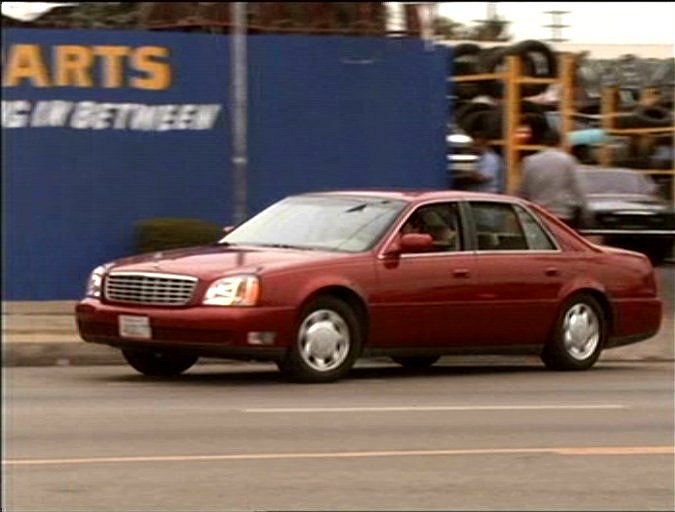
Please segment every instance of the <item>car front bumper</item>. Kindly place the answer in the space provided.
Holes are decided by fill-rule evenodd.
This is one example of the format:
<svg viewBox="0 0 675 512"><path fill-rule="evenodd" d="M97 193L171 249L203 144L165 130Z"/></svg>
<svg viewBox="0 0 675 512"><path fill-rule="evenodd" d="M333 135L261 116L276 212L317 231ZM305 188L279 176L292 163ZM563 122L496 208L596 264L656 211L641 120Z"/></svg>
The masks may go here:
<svg viewBox="0 0 675 512"><path fill-rule="evenodd" d="M197 355L220 357L273 359L284 353L294 332L295 318L294 309L289 307L235 307L201 306L178 308L163 308L104 304L99 300L88 298L76 304L76 320L80 337L87 342L104 344L119 348L131 348L193 352ZM120 316L128 316L145 319L149 326L148 332L139 338L121 334ZM267 338L265 343L260 342L259 333L265 333Z"/></svg>

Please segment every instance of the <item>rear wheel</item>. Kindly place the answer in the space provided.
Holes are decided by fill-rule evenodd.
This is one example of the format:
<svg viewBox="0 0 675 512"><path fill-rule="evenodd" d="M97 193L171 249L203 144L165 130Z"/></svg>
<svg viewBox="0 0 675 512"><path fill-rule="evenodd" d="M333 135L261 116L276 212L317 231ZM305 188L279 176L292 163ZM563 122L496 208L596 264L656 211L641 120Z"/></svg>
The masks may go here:
<svg viewBox="0 0 675 512"><path fill-rule="evenodd" d="M296 336L284 360L280 362L279 366L283 373L295 380L306 382L328 382L338 380L347 374L355 362L360 352L362 341L361 330L353 310L344 302L331 296L324 296L316 299L306 306L301 316Z"/></svg>
<svg viewBox="0 0 675 512"><path fill-rule="evenodd" d="M179 375L194 365L197 361L199 357L193 355L150 351L141 351L124 349L122 353L129 365L142 374L148 376L156 376L167 377Z"/></svg>
<svg viewBox="0 0 675 512"><path fill-rule="evenodd" d="M595 299L589 295L584 294L573 297L567 301L558 320L554 337L546 346L541 357L548 369L567 371L572 370L585 370L591 368L599 357L605 342L607 333L605 316L603 310Z"/></svg>
<svg viewBox="0 0 675 512"><path fill-rule="evenodd" d="M407 369L422 369L427 368L431 366L437 362L440 358L440 356L418 356L414 357L392 357L393 361Z"/></svg>

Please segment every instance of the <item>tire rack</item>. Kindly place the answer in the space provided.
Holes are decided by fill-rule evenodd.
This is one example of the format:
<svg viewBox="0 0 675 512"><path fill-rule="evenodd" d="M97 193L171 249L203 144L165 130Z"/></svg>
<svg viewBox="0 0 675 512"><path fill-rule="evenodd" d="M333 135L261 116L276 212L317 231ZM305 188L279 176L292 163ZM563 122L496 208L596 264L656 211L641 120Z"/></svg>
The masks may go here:
<svg viewBox="0 0 675 512"><path fill-rule="evenodd" d="M567 135L572 129L573 124L572 117L574 110L574 103L573 93L575 58L573 54L562 54L558 56L560 73L558 77L552 78L542 78L527 76L523 76L521 57L516 55L507 56L505 70L499 73L454 76L447 80L455 82L463 82L497 80L503 81L506 86L506 100L503 106L504 112L503 139L489 141L494 145L500 145L504 147L503 155L506 167L506 191L510 194L515 193L519 186L522 175L520 152L530 150L539 150L546 147L541 145L520 144L517 138L517 131L521 115L521 84L553 84L560 83L562 94L558 109L560 114L561 132L564 138L564 146L569 152L569 146L567 142Z"/></svg>
<svg viewBox="0 0 675 512"><path fill-rule="evenodd" d="M601 101L601 112L602 128L607 134L614 135L621 135L636 136L642 138L668 134L675 134L675 127L631 128L616 128L615 123L617 113L619 90L617 86L603 87ZM671 198L671 203L675 202L675 169L655 170L657 169L637 169L641 172L652 175L663 175L670 176ZM608 144L604 144L601 149L600 158L600 164L604 166L611 166L613 159L611 148ZM646 102L650 102L658 98L658 94L656 90L652 88L642 90L641 101Z"/></svg>
<svg viewBox="0 0 675 512"><path fill-rule="evenodd" d="M521 115L520 107L522 98L520 85L525 84L560 84L561 96L558 106L560 118L560 129L564 148L570 153L568 135L574 128L573 116L576 111L574 97L576 58L574 54L562 53L558 56L560 72L556 78L542 78L523 76L521 59L518 55L507 56L505 70L499 73L468 75L450 77L448 81L459 82L502 80L506 87L506 100L503 106L504 114L503 139L489 141L494 145L504 146L503 154L506 166L506 191L510 194L517 192L522 176L520 152L526 150L540 150L546 146L521 144L517 141L517 130ZM608 134L646 136L675 132L675 127L617 129L614 125L618 94L618 88L610 87L603 90L602 105L602 128ZM672 175L671 184L675 198L675 170L639 170L652 175ZM611 166L611 148L606 143L601 149L600 165ZM654 91L646 88L645 97L650 99L654 98Z"/></svg>

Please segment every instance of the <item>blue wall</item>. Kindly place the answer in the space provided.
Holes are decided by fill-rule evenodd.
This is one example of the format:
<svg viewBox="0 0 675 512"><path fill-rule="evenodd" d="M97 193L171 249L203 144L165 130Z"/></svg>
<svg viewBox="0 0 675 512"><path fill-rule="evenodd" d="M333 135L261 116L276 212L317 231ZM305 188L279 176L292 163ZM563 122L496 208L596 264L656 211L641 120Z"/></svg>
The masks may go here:
<svg viewBox="0 0 675 512"><path fill-rule="evenodd" d="M4 251L3 292L4 300L47 300L79 298L88 272L97 264L134 252L134 224L143 218L164 216L200 218L225 225L232 222L229 111L229 37L216 35L112 31L49 30L3 29L3 247ZM342 187L444 187L447 48L427 48L417 40L337 37L255 36L249 38L249 205L251 214L290 193ZM101 121L98 129L73 127L73 115L84 101L150 105L210 105L219 110L213 123L198 129L136 129L130 121L132 114ZM86 86L59 86L56 76L67 74L55 52L63 45L124 47L129 55L116 60L93 57ZM133 79L152 77L148 68L140 69L134 51L148 46L166 48L167 55L149 59L170 70L171 83L159 89L139 89ZM49 100L67 100L71 112L51 127L34 126L37 104ZM45 75L26 54L18 55L17 45L38 45ZM8 112L22 100L31 102L21 121L11 120ZM117 71L118 82L106 82Z"/></svg>

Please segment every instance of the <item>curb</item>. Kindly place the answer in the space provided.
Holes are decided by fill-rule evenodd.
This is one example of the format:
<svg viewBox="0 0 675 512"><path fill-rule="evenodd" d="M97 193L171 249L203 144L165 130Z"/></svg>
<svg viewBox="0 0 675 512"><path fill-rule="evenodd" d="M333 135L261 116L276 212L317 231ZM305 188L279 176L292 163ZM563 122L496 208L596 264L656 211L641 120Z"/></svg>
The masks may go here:
<svg viewBox="0 0 675 512"><path fill-rule="evenodd" d="M112 347L87 343L83 341L64 341L43 343L39 342L3 343L2 367L9 367L76 366L97 365L117 365L126 363L120 351Z"/></svg>

